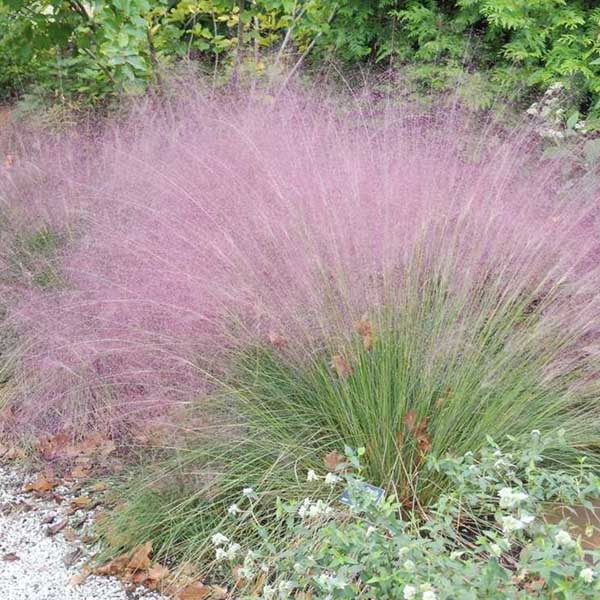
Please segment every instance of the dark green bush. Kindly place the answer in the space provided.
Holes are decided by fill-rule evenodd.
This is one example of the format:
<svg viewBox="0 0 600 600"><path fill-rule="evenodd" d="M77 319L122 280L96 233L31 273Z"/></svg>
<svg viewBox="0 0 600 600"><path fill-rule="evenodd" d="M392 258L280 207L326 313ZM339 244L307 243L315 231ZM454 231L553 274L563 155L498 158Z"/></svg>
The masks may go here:
<svg viewBox="0 0 600 600"><path fill-rule="evenodd" d="M600 9L592 0L344 0L155 0L100 0L92 3L79 0L0 0L0 98L18 95L35 83L49 98L76 98L92 104L113 95L144 89L149 85L160 83L161 66L182 58L201 61L227 76L243 63L260 72L268 68L267 51L277 66L292 65L301 57L319 64L325 58L353 65L368 61L383 66L409 64L421 68L421 79L427 80L436 66L434 86L456 86L456 74L482 73L486 83L481 102L484 107L496 95L528 97L561 80L572 93L574 111L600 116Z"/></svg>

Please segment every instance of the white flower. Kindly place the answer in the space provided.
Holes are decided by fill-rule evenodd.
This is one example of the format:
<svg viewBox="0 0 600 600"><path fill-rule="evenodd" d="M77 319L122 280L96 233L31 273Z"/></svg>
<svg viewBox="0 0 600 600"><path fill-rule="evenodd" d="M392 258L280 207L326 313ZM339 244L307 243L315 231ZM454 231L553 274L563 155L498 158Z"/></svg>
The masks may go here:
<svg viewBox="0 0 600 600"><path fill-rule="evenodd" d="M278 583L278 590L280 594L285 594L283 595L287 597L292 590L296 587L293 581L285 580Z"/></svg>
<svg viewBox="0 0 600 600"><path fill-rule="evenodd" d="M325 574L322 574L317 577L317 583L323 588L329 591L332 591L336 589L342 590L347 587L347 582L342 578L338 576L334 576Z"/></svg>
<svg viewBox="0 0 600 600"><path fill-rule="evenodd" d="M263 588L262 593L262 598L265 600L271 600L274 598L275 594L276 591L274 587L269 585L265 585Z"/></svg>
<svg viewBox="0 0 600 600"><path fill-rule="evenodd" d="M245 487L242 492L243 496L248 497L254 497L255 495L254 489L250 487Z"/></svg>
<svg viewBox="0 0 600 600"><path fill-rule="evenodd" d="M310 506L308 510L308 515L313 518L322 515L326 515L332 512L331 506L329 508L323 500L319 499L318 501Z"/></svg>
<svg viewBox="0 0 600 600"><path fill-rule="evenodd" d="M248 567L242 567L237 570L237 575L242 578L248 580L252 579L254 577L254 573L252 569Z"/></svg>
<svg viewBox="0 0 600 600"><path fill-rule="evenodd" d="M316 473L313 469L309 469L307 473L307 481L310 482L318 480L318 477Z"/></svg>
<svg viewBox="0 0 600 600"><path fill-rule="evenodd" d="M325 477L325 482L330 485L335 485L340 481L340 477L337 475L333 473L328 473Z"/></svg>
<svg viewBox="0 0 600 600"><path fill-rule="evenodd" d="M235 543L231 543L233 544L230 544L227 550L226 555L229 560L233 560L241 548L240 544Z"/></svg>
<svg viewBox="0 0 600 600"><path fill-rule="evenodd" d="M505 533L506 534L524 529L534 521L535 517L526 513L521 513L520 518L516 518L511 515L501 517L502 526Z"/></svg>
<svg viewBox="0 0 600 600"><path fill-rule="evenodd" d="M403 598L406 600L413 600L416 596L417 591L415 587L416 586L409 585L405 585L404 589L403 590Z"/></svg>
<svg viewBox="0 0 600 600"><path fill-rule="evenodd" d="M571 548L575 546L575 542L569 534L569 533L561 529L555 536L555 540L558 546L565 548Z"/></svg>
<svg viewBox="0 0 600 600"><path fill-rule="evenodd" d="M298 514L301 518L305 517L311 505L311 502L309 498L305 498L302 503L298 509Z"/></svg>
<svg viewBox="0 0 600 600"><path fill-rule="evenodd" d="M528 498L527 494L511 488L506 487L501 489L500 489L498 493L500 498L499 504L501 508L511 508L519 504Z"/></svg>
<svg viewBox="0 0 600 600"><path fill-rule="evenodd" d="M502 553L501 547L497 544L496 543L492 543L490 546L491 553L495 556L499 557Z"/></svg>
<svg viewBox="0 0 600 600"><path fill-rule="evenodd" d="M366 537L369 537L372 533L376 531L376 527L369 525L366 531Z"/></svg>
<svg viewBox="0 0 600 600"><path fill-rule="evenodd" d="M415 563L411 560L406 560L403 564L403 568L406 570L411 572L414 571L416 567Z"/></svg>
<svg viewBox="0 0 600 600"><path fill-rule="evenodd" d="M226 543L230 540L227 537L220 533L216 533L212 536L211 540L213 544L213 545L218 546L224 543Z"/></svg>
<svg viewBox="0 0 600 600"><path fill-rule="evenodd" d="M514 517L509 515L510 516L504 516L501 518L502 524L503 529L505 533L509 533L520 530L524 528L524 523L520 520Z"/></svg>
<svg viewBox="0 0 600 600"><path fill-rule="evenodd" d="M217 548L216 551L216 559L217 561L221 561L228 557L226 551L221 548Z"/></svg>
<svg viewBox="0 0 600 600"><path fill-rule="evenodd" d="M595 576L595 572L590 568L583 568L579 574L579 578L580 577L587 583L591 583L593 580Z"/></svg>
<svg viewBox="0 0 600 600"><path fill-rule="evenodd" d="M434 590L427 590L423 592L422 599L425 600L436 600L437 596Z"/></svg>
<svg viewBox="0 0 600 600"><path fill-rule="evenodd" d="M232 504L228 509L228 514L234 516L242 512L236 504Z"/></svg>
<svg viewBox="0 0 600 600"><path fill-rule="evenodd" d="M521 522L525 525L530 525L535 519L535 517L526 513L521 513L520 518Z"/></svg>

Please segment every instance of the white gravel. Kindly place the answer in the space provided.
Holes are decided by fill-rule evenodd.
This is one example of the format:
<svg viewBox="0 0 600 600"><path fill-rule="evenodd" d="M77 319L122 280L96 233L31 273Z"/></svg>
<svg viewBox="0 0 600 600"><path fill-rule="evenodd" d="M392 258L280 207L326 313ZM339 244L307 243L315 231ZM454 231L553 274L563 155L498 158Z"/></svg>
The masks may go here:
<svg viewBox="0 0 600 600"><path fill-rule="evenodd" d="M71 584L72 577L79 574L89 557L89 552L84 544L78 541L68 542L61 533L49 537L46 533L48 527L66 518L60 513L65 509L54 501L41 498L22 492L24 482L33 479L11 463L0 465L0 600L130 600L140 598L147 600L166 600L162 595L139 588L133 591L127 589L115 578L90 576L80 585ZM66 566L76 554L82 553L73 565Z"/></svg>

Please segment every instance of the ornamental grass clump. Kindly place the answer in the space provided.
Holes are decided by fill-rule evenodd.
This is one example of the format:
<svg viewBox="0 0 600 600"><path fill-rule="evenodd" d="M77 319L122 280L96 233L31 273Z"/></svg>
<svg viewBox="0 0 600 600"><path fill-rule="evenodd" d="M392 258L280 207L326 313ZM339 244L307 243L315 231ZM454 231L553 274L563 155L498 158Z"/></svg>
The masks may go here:
<svg viewBox="0 0 600 600"><path fill-rule="evenodd" d="M546 434L563 428L567 444L548 454L568 467L583 453L595 464L599 437L598 319L600 307L597 187L592 177L564 180L564 161L545 159L528 128L505 132L490 122L477 128L452 108L424 115L377 104L364 108L293 94L271 98L205 100L194 97L157 109L148 107L95 138L97 165L88 151L82 158L84 166L52 196L74 211L77 228L60 249L60 285L36 286L10 303L10 321L22 343L15 377L21 389L11 404L10 422L15 431L102 430L130 439L157 422L171 430L168 446L144 479L138 471L127 490L128 506L118 515L121 547L149 538L162 555L198 558L242 489L260 487L267 496L295 497L305 485L304 472L335 462L345 446L364 447L364 477L394 494L405 507L427 506L449 482L445 476L421 477L425 458L479 449L488 435L515 447L534 428ZM64 152L76 155L77 147L65 145Z"/></svg>

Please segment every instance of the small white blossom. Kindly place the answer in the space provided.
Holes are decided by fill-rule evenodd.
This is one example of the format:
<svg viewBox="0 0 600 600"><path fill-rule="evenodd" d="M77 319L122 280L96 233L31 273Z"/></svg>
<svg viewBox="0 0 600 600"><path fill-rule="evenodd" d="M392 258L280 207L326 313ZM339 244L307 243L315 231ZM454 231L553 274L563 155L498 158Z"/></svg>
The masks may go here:
<svg viewBox="0 0 600 600"><path fill-rule="evenodd" d="M328 473L325 477L325 482L330 485L335 485L339 482L341 478L337 475L333 473Z"/></svg>
<svg viewBox="0 0 600 600"><path fill-rule="evenodd" d="M417 591L415 587L416 586L409 585L405 585L404 589L403 590L403 598L406 600L412 600L416 597Z"/></svg>
<svg viewBox="0 0 600 600"><path fill-rule="evenodd" d="M500 498L499 504L501 508L511 508L519 504L528 498L527 494L514 489L507 487L503 487L505 488L500 489L498 493Z"/></svg>
<svg viewBox="0 0 600 600"><path fill-rule="evenodd" d="M238 504L232 504L228 509L228 514L234 516L242 512L238 506L236 505Z"/></svg>
<svg viewBox="0 0 600 600"><path fill-rule="evenodd" d="M226 555L229 560L233 560L238 553L241 548L240 544L235 543L231 543L233 544L230 544L227 550Z"/></svg>
<svg viewBox="0 0 600 600"><path fill-rule="evenodd" d="M581 570L580 574L579 572L579 577L585 581L587 583L591 583L595 576L595 571L588 567Z"/></svg>
<svg viewBox="0 0 600 600"><path fill-rule="evenodd" d="M575 542L572 538L569 533L561 529L555 536L555 540L558 546L565 548L571 548L575 546Z"/></svg>
<svg viewBox="0 0 600 600"><path fill-rule="evenodd" d="M373 533L376 531L376 527L369 525L366 531L366 537L368 537Z"/></svg>
<svg viewBox="0 0 600 600"><path fill-rule="evenodd" d="M331 506L329 508L323 500L319 499L318 501L310 506L308 510L308 515L313 518L322 515L326 515L332 512Z"/></svg>
<svg viewBox="0 0 600 600"><path fill-rule="evenodd" d="M520 530L524 528L524 524L521 520L509 515L510 516L504 516L501 518L502 524L503 529L505 533L509 533Z"/></svg>
<svg viewBox="0 0 600 600"><path fill-rule="evenodd" d="M221 561L227 558L227 554L225 550L221 548L217 548L216 551L216 559L217 561Z"/></svg>
<svg viewBox="0 0 600 600"><path fill-rule="evenodd" d="M436 600L437 596L434 590L425 590L427 591L423 592L422 599L425 600Z"/></svg>
<svg viewBox="0 0 600 600"><path fill-rule="evenodd" d="M307 481L310 482L318 480L318 476L314 470L313 469L309 469L307 473Z"/></svg>
<svg viewBox="0 0 600 600"><path fill-rule="evenodd" d="M254 573L252 569L248 567L242 567L237 570L237 575L242 578L248 580L252 579L254 577Z"/></svg>
<svg viewBox="0 0 600 600"><path fill-rule="evenodd" d="M502 553L501 547L497 544L496 543L492 543L490 546L491 553L495 556L499 557Z"/></svg>
<svg viewBox="0 0 600 600"><path fill-rule="evenodd" d="M526 513L521 513L520 519L523 524L526 525L530 525L535 519L535 517Z"/></svg>
<svg viewBox="0 0 600 600"><path fill-rule="evenodd" d="M404 569L411 572L415 570L416 566L414 562L411 560L406 560L402 565Z"/></svg>
<svg viewBox="0 0 600 600"><path fill-rule="evenodd" d="M338 576L334 576L325 574L321 574L316 579L317 583L323 588L329 591L333 591L336 589L342 590L346 588L347 584L345 580Z"/></svg>
<svg viewBox="0 0 600 600"><path fill-rule="evenodd" d="M293 581L285 580L278 583L278 590L280 594L282 594L286 597L288 596L290 592L292 592L295 587L296 587Z"/></svg>
<svg viewBox="0 0 600 600"><path fill-rule="evenodd" d="M213 545L218 546L224 543L227 543L229 540L226 536L220 533L215 533L211 538Z"/></svg>
<svg viewBox="0 0 600 600"><path fill-rule="evenodd" d="M243 496L250 498L255 497L256 495L254 489L250 487L245 487L242 492Z"/></svg>
<svg viewBox="0 0 600 600"><path fill-rule="evenodd" d="M275 596L276 591L274 587L269 585L265 585L263 588L262 593L262 598L265 600L272 600Z"/></svg>

